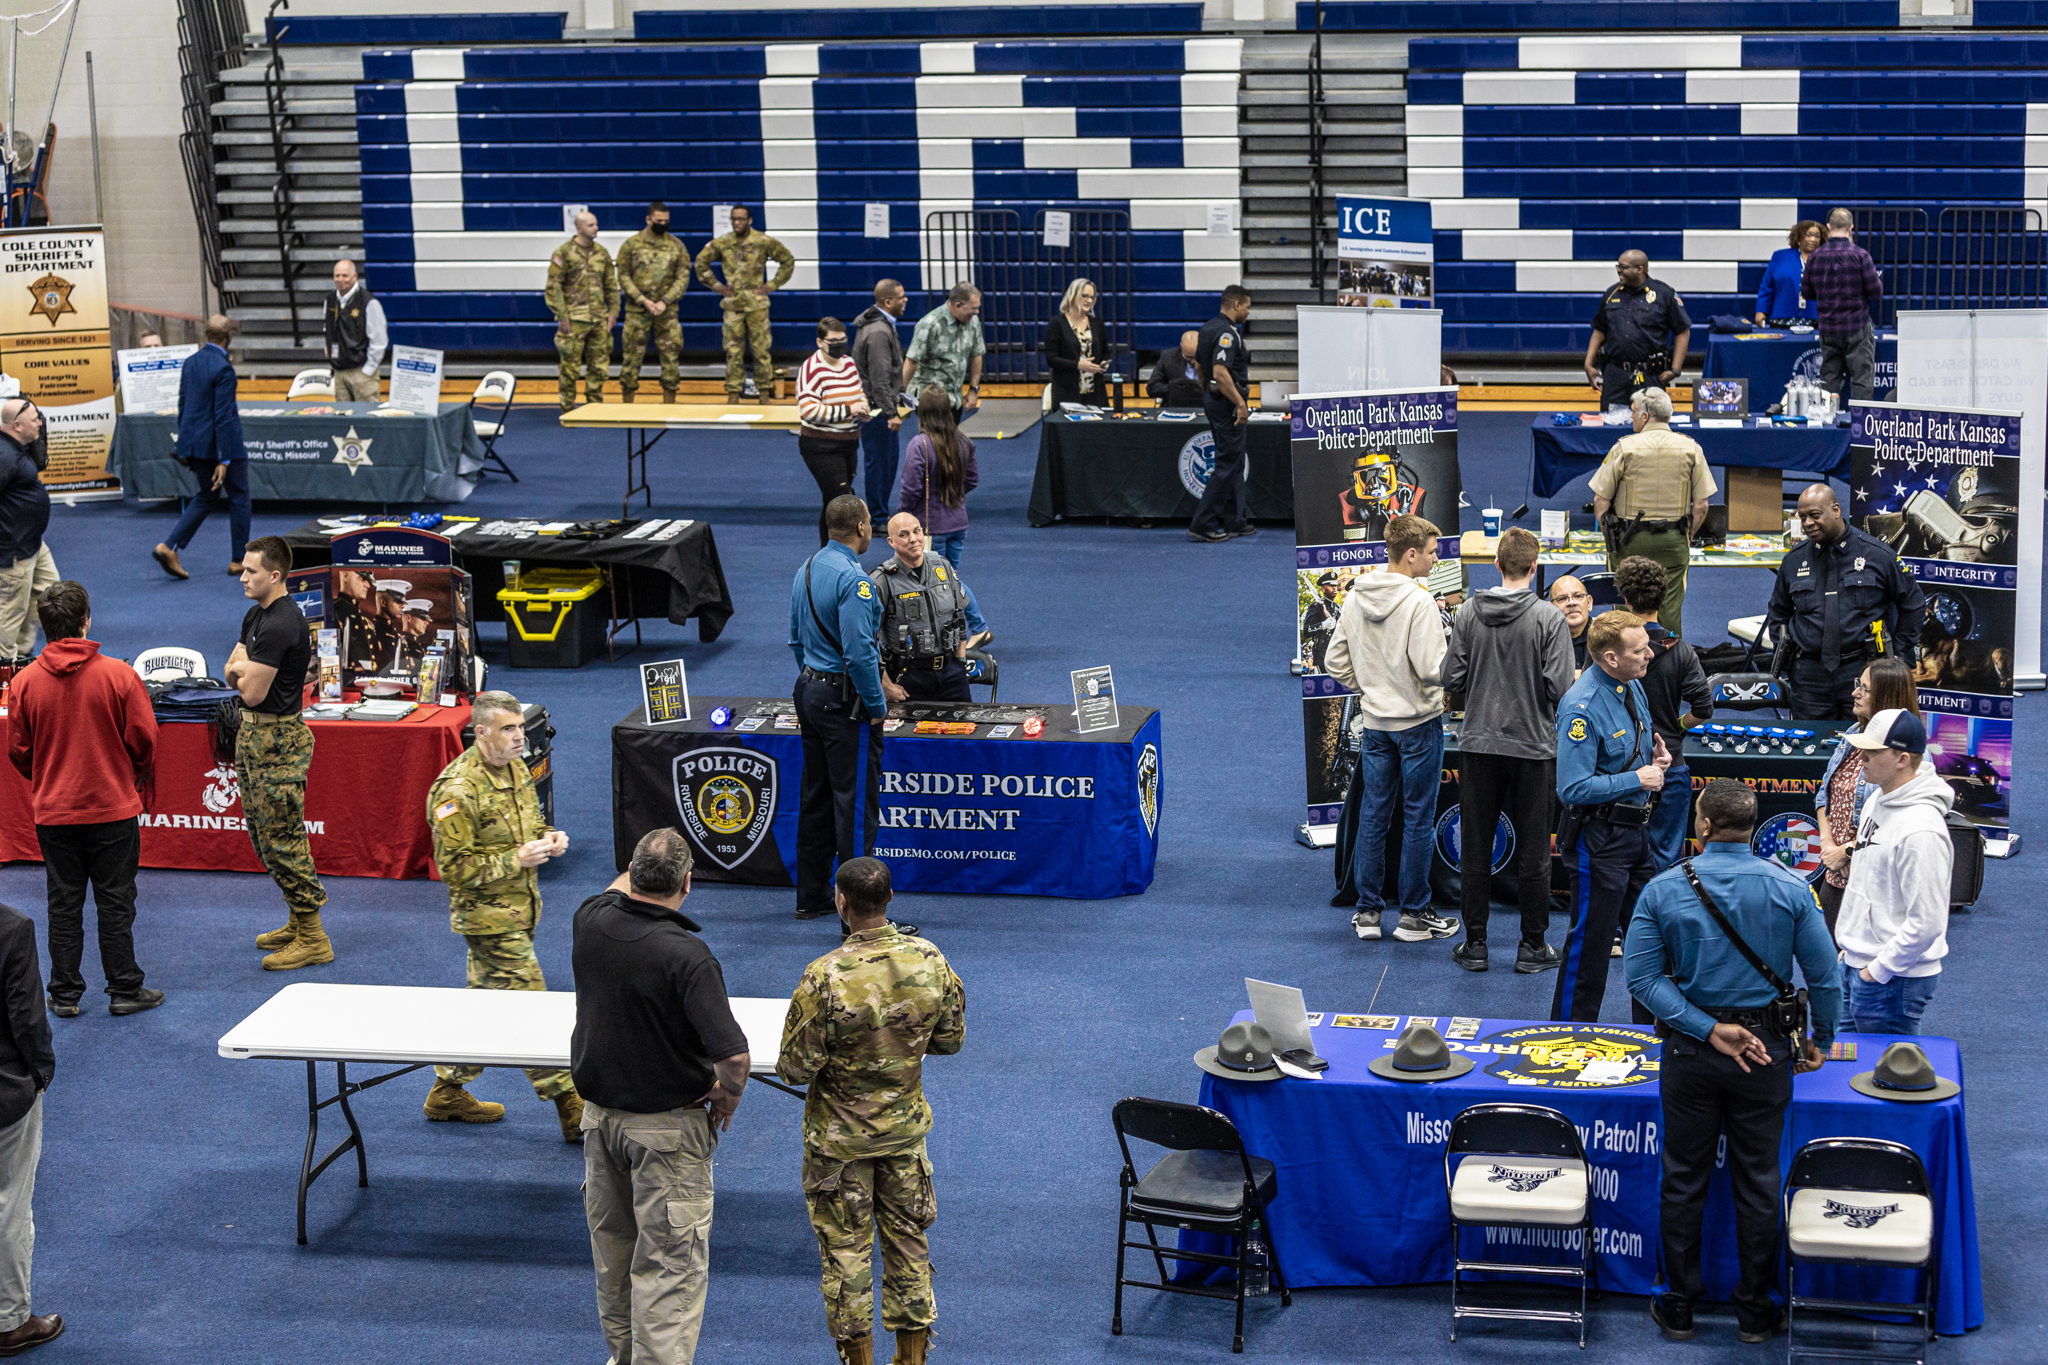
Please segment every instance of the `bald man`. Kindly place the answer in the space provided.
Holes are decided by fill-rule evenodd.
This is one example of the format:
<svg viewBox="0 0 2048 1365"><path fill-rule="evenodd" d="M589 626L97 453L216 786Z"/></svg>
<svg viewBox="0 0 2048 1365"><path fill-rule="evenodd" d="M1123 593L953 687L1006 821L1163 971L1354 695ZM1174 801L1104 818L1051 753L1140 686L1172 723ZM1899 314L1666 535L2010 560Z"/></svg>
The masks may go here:
<svg viewBox="0 0 2048 1365"><path fill-rule="evenodd" d="M1200 408L1204 389L1195 362L1200 333L1195 329L1182 333L1178 350L1163 351L1147 383L1147 393L1163 407L1182 409Z"/></svg>
<svg viewBox="0 0 2048 1365"><path fill-rule="evenodd" d="M1575 674L1584 671L1588 661L1586 635L1593 603L1590 594L1582 580L1568 573L1553 581L1547 593L1548 600L1565 615L1573 649Z"/></svg>
<svg viewBox="0 0 2048 1365"><path fill-rule="evenodd" d="M1869 661L1886 653L1914 661L1927 601L1919 582L1905 571L1892 547L1848 522L1830 485L1818 482L1803 489L1796 507L1805 539L1780 562L1765 621L1777 648L1773 670L1789 674L1793 715L1800 720L1851 720L1855 684ZM1789 670L1778 661L1790 657Z"/></svg>
<svg viewBox="0 0 2048 1365"><path fill-rule="evenodd" d="M214 315L206 321L205 344L181 366L176 458L195 476L199 486L167 538L153 548L152 555L169 576L182 580L191 577L179 558L211 511L227 510L230 529L230 561L226 572L239 577L250 534L251 497L246 454L238 406L238 378L226 351L235 327L226 316Z"/></svg>
<svg viewBox="0 0 2048 1365"><path fill-rule="evenodd" d="M1600 394L1604 406L1628 406L1639 388L1667 386L1682 368L1687 352L1691 322L1679 296L1670 286L1649 276L1649 260L1641 250L1623 251L1616 264L1618 283L1604 294L1592 320L1592 330L1583 366L1592 388Z"/></svg>
<svg viewBox="0 0 2048 1365"><path fill-rule="evenodd" d="M944 557L926 551L923 528L915 513L897 512L888 523L888 542L895 553L871 574L883 604L881 632L882 686L889 701L971 701L965 665L969 593L952 565Z"/></svg>
<svg viewBox="0 0 2048 1365"><path fill-rule="evenodd" d="M558 382L561 409L565 412L574 406L577 380L582 378L586 402L601 402L610 362L610 332L619 310L620 288L616 266L609 252L597 239L599 228L595 216L586 210L575 215L575 236L552 252L544 298L557 323Z"/></svg>
<svg viewBox="0 0 2048 1365"><path fill-rule="evenodd" d="M11 397L0 404L0 662L17 668L27 664L33 648L40 598L60 578L50 551L43 538L50 518L50 499L40 477L45 464L42 415L32 400Z"/></svg>

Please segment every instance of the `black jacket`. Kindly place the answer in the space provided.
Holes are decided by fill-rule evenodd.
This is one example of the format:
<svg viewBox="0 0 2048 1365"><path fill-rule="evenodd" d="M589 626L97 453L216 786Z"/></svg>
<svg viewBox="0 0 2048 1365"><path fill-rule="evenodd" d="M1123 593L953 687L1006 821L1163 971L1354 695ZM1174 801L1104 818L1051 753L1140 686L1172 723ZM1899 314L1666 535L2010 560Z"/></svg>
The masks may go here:
<svg viewBox="0 0 2048 1365"><path fill-rule="evenodd" d="M1187 372L1194 364L1193 359L1184 357L1178 346L1161 353L1147 384L1147 394L1169 408L1186 409L1199 409L1203 404L1204 386L1199 377L1189 378Z"/></svg>
<svg viewBox="0 0 2048 1365"><path fill-rule="evenodd" d="M1091 392L1081 392L1081 345L1077 333L1061 311L1055 314L1047 330L1043 350L1052 375L1052 403L1055 409L1064 401L1104 407L1107 403L1107 374L1095 375ZM1098 318L1092 321L1094 350L1090 358L1098 364L1107 364L1104 327Z"/></svg>
<svg viewBox="0 0 2048 1365"><path fill-rule="evenodd" d="M12 907L0 904L0 1011L5 1011L0 1020L0 1127L10 1126L26 1116L40 1091L47 1087L54 1074L55 1061L45 1002L34 923Z"/></svg>

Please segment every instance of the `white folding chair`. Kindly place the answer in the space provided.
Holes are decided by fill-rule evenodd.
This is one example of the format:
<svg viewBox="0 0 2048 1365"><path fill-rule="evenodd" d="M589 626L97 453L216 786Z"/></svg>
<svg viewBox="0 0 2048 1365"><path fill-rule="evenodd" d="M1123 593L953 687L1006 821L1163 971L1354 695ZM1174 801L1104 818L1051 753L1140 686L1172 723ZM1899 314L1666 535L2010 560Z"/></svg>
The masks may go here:
<svg viewBox="0 0 2048 1365"><path fill-rule="evenodd" d="M1561 1112L1542 1106L1506 1103L1469 1106L1453 1119L1445 1150L1445 1170L1453 1260L1451 1284L1452 1340L1456 1341L1460 1320L1467 1317L1559 1322L1577 1326L1580 1349L1585 1347L1588 1291L1599 1291L1593 1254L1589 1168L1577 1130ZM1578 1230L1578 1265L1465 1260L1460 1253L1460 1229L1477 1226ZM1476 1306L1460 1300L1463 1273L1470 1271L1558 1277L1577 1281L1581 1295L1578 1310Z"/></svg>
<svg viewBox="0 0 2048 1365"><path fill-rule="evenodd" d="M517 377L507 370L495 370L487 373L479 382L469 402L472 423L484 446L483 461L478 474L487 474L495 468L516 483L520 480L495 449L496 442L504 432L517 386ZM483 419L475 414L479 402L497 404L497 416Z"/></svg>
<svg viewBox="0 0 2048 1365"><path fill-rule="evenodd" d="M1745 646L1745 667L1755 670L1757 653L1761 650L1767 657L1775 648L1775 642L1766 624L1766 617L1761 615L1730 619L1727 623L1727 632L1731 638Z"/></svg>
<svg viewBox="0 0 2048 1365"><path fill-rule="evenodd" d="M336 397L332 370L324 367L302 370L294 377L287 395L287 401L319 399L332 400Z"/></svg>
<svg viewBox="0 0 2048 1365"><path fill-rule="evenodd" d="M1908 1361L1923 1365L1934 1335L1938 1285L1938 1240L1931 1186L1922 1162L1912 1149L1890 1141L1861 1137L1834 1137L1811 1140L1794 1155L1784 1188L1786 1247L1788 1362L1808 1357L1870 1361ZM1922 1295L1917 1301L1889 1303L1802 1296L1798 1290L1798 1269L1801 1264L1875 1267L1920 1271ZM1832 1341L1807 1346L1799 1328L1814 1311L1856 1318L1854 1351ZM1912 1335L1903 1341L1882 1331L1885 1323L1868 1321L1874 1315L1900 1315L1914 1317Z"/></svg>
<svg viewBox="0 0 2048 1365"><path fill-rule="evenodd" d="M170 646L149 649L137 656L132 665L138 676L147 681L181 676L208 677L206 658L200 651L188 647Z"/></svg>

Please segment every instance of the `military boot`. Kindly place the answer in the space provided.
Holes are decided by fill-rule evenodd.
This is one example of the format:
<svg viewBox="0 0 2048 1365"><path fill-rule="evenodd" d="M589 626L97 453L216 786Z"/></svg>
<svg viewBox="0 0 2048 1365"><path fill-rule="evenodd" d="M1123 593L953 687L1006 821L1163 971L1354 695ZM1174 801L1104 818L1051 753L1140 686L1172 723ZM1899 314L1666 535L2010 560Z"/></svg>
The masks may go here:
<svg viewBox="0 0 2048 1365"><path fill-rule="evenodd" d="M622 388L620 402L627 404L634 404L637 400L637 388L628 389Z"/></svg>
<svg viewBox="0 0 2048 1365"><path fill-rule="evenodd" d="M873 1343L871 1335L850 1339L834 1339L842 1365L872 1365L873 1355Z"/></svg>
<svg viewBox="0 0 2048 1365"><path fill-rule="evenodd" d="M289 919L285 925L277 929L260 934L255 939L256 946L267 952L290 946L296 939L296 926Z"/></svg>
<svg viewBox="0 0 2048 1365"><path fill-rule="evenodd" d="M501 1103L478 1101L459 1085L448 1081L437 1079L424 1104L425 1115L431 1121L440 1122L455 1121L477 1124L497 1122L504 1117L505 1109Z"/></svg>
<svg viewBox="0 0 2048 1365"><path fill-rule="evenodd" d="M553 1101L558 1113L563 1138L566 1143L579 1144L583 1141L581 1122L583 1111L583 1102L578 1094L572 1090L567 1093L554 1097Z"/></svg>
<svg viewBox="0 0 2048 1365"><path fill-rule="evenodd" d="M929 1347L929 1326L912 1329L900 1329L895 1332L896 1351L891 1365L926 1365Z"/></svg>
<svg viewBox="0 0 2048 1365"><path fill-rule="evenodd" d="M333 946L322 928L319 911L304 913L294 911L291 916L292 942L263 958L262 963L265 970L281 971L334 962Z"/></svg>
<svg viewBox="0 0 2048 1365"><path fill-rule="evenodd" d="M664 386L662 390L664 403L673 405L679 401L677 388Z"/></svg>

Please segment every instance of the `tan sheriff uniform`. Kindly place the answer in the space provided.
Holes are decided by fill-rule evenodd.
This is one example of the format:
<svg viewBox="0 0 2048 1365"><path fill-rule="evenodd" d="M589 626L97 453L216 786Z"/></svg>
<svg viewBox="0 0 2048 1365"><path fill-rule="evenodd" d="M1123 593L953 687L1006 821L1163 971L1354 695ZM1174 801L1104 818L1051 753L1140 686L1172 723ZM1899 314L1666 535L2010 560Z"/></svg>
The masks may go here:
<svg viewBox="0 0 2048 1365"><path fill-rule="evenodd" d="M1642 432L1629 434L1614 445L1590 482L1594 495L1611 501L1613 513L1626 523L1640 514L1646 524L1609 554L1608 567L1612 572L1623 558L1641 554L1666 568L1669 582L1658 621L1669 631L1680 635L1689 553L1689 529L1692 503L1712 496L1718 489L1698 443L1660 423L1651 423Z"/></svg>

